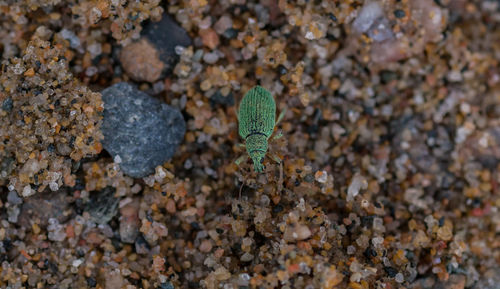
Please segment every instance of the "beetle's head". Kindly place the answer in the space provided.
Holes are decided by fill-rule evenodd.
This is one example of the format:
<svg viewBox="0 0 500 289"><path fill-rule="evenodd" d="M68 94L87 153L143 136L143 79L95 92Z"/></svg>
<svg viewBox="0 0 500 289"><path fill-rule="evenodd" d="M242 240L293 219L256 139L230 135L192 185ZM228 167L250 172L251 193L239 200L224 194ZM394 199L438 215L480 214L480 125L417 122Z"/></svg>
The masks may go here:
<svg viewBox="0 0 500 289"><path fill-rule="evenodd" d="M250 156L253 162L254 166L254 170L257 172L262 172L264 168L264 166L263 164L266 153L265 151L257 150L250 152Z"/></svg>

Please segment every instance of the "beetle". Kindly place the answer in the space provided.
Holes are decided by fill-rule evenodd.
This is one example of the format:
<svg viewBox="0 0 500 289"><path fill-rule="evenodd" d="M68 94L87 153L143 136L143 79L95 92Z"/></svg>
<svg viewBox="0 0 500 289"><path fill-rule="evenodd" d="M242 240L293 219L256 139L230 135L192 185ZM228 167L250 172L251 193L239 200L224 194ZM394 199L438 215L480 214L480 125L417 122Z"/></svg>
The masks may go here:
<svg viewBox="0 0 500 289"><path fill-rule="evenodd" d="M273 133L275 127L282 119L286 111L283 110L276 121L276 106L275 101L271 93L261 86L255 86L246 93L241 102L237 114L239 125L239 134L245 141L246 150L254 165L255 172L262 172L264 168L263 162L268 149L268 141ZM237 165L246 158L246 154L236 160ZM271 157L279 163L281 161L276 155ZM273 138L279 138L282 134L278 134Z"/></svg>

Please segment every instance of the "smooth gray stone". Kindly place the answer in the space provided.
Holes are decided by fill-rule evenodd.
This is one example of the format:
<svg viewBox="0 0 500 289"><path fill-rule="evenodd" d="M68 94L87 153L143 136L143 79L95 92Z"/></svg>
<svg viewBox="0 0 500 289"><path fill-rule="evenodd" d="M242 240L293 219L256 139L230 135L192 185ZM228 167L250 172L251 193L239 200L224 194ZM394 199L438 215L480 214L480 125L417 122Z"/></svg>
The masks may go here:
<svg viewBox="0 0 500 289"><path fill-rule="evenodd" d="M102 98L104 102L104 117L101 129L104 135L103 146L114 158L118 155L121 159L120 167L125 174L137 178L144 177L154 172L155 167L162 164L173 156L178 146L182 142L186 129L186 124L181 112L139 90L130 84L122 82L102 90Z"/></svg>

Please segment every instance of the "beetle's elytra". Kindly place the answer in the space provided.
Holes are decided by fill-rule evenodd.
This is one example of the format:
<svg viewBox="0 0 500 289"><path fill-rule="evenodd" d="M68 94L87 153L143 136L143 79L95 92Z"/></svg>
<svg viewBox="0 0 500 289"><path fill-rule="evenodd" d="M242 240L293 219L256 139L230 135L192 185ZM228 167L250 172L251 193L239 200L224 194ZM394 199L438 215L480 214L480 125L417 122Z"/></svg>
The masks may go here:
<svg viewBox="0 0 500 289"><path fill-rule="evenodd" d="M256 86L247 92L242 100L238 111L239 129L240 136L245 140L245 144L248 154L252 160L254 165L254 170L261 173L264 167L263 163L268 147L268 139L272 134L276 123L275 119L276 115L276 106L274 98L269 91L260 86Z"/></svg>

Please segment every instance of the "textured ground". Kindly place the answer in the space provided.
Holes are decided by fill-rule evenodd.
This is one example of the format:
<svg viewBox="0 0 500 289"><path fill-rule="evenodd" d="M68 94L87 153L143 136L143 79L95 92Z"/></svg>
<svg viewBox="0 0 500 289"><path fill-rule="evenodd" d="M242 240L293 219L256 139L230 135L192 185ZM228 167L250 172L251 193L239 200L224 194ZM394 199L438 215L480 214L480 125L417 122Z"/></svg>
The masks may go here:
<svg viewBox="0 0 500 289"><path fill-rule="evenodd" d="M333 1L238 0L118 1L3 0L0 4L0 277L0 288L397 288L499 288L500 280L500 1L439 0ZM159 122L154 118L126 127L105 127L106 99L119 104L120 92L102 97L100 92L118 82L128 82L147 94L136 94L147 103L165 102L170 107L164 111L180 111L185 120L185 132L172 158L162 164L166 151L137 163L156 167L153 174L134 178L119 168L124 159L141 158L144 152L161 146L136 143L132 137L120 146L120 153L103 149L103 135L109 138L144 135L144 139L160 139L181 128L181 121L154 130L146 124ZM268 159L263 174L255 174L250 160L237 167L233 161L245 152L238 145L236 107L246 91L258 84L273 92L279 110L288 109L280 128L285 136L271 144L269 150L284 159L280 166ZM131 116L154 117L153 109L133 101L124 105Z"/></svg>

